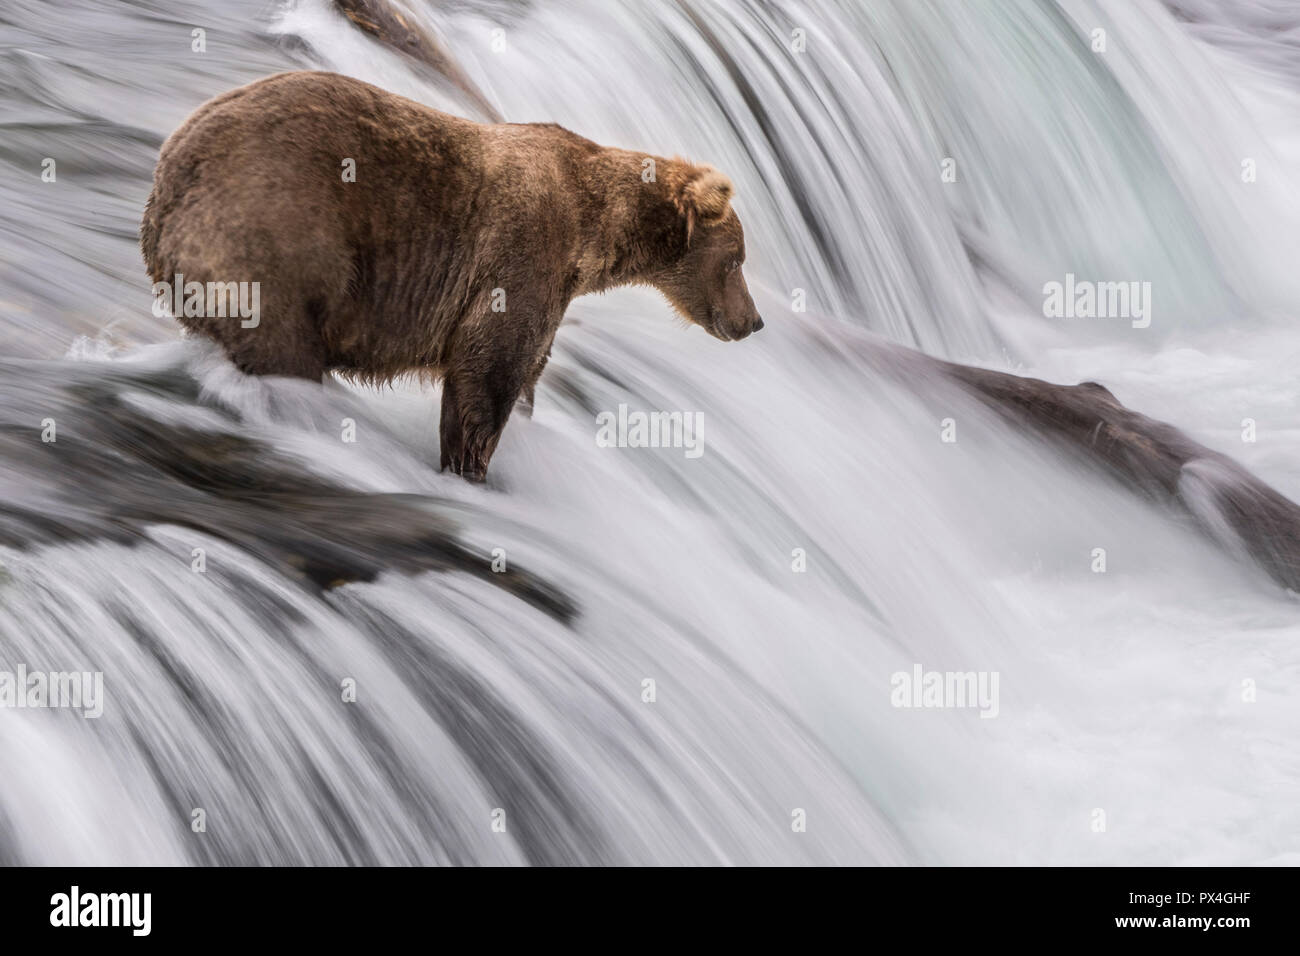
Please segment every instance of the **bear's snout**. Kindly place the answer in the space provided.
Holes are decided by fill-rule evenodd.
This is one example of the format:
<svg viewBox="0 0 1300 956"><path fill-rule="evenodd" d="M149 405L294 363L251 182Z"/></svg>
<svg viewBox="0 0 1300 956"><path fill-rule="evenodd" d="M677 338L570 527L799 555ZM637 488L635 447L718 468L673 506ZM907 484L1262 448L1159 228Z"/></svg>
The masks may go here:
<svg viewBox="0 0 1300 956"><path fill-rule="evenodd" d="M740 340L764 328L764 323L761 317L751 304L745 320L738 331L733 332L731 338L734 340Z"/></svg>
<svg viewBox="0 0 1300 956"><path fill-rule="evenodd" d="M746 317L740 323L730 320L725 310L717 308L711 309L709 315L709 321L706 327L715 337L723 341L739 341L764 328L764 321L751 306Z"/></svg>

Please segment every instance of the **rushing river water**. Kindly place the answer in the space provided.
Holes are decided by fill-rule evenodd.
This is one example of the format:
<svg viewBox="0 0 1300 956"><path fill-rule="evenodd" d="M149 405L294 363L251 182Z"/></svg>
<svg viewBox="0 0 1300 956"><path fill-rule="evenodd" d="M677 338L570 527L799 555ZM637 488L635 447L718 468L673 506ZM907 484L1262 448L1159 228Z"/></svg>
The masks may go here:
<svg viewBox="0 0 1300 956"><path fill-rule="evenodd" d="M999 422L938 380L882 377L890 344L1066 382L1101 380L1127 405L1172 422L1299 499L1300 75L1294 56L1300 12L1258 0L1226 13L1206 0L969 0L407 3L508 121L556 121L599 142L711 162L731 174L748 237L747 275L767 329L730 345L676 322L658 295L626 290L573 304L528 420L513 418L482 488L437 473L437 389L408 382L384 391L248 378L153 314L135 236L158 145L192 109L213 94L283 68L341 70L454 113L474 110L458 91L360 32L324 2L7 0L0 28L0 669L102 673L102 716L66 709L0 708L0 861L29 863L533 862L1300 863L1300 605L1246 560L1077 459ZM1149 320L1044 318L1043 285L1066 278L1149 283ZM600 447L595 416L620 407L702 415L702 450ZM996 675L996 707L935 709L893 706L890 676L922 669Z"/></svg>

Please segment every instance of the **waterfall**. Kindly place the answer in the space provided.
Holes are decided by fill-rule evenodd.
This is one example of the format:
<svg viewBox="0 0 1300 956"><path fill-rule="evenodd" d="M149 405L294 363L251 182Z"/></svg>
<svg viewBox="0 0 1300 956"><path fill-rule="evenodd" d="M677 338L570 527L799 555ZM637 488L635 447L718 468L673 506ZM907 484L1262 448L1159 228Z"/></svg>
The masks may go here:
<svg viewBox="0 0 1300 956"><path fill-rule="evenodd" d="M153 316L135 235L158 145L191 109L218 92L281 69L340 70L450 112L473 112L463 94L360 32L324 0L95 4L11 0L0 25L0 374L0 670L102 674L102 716L71 709L0 707L0 861L36 864L648 863L1237 864L1296 861L1300 787L1290 732L1300 718L1298 606L1239 556L1072 456L998 420L938 378L891 379L870 356L904 345L944 358L1108 385L1125 403L1169 420L1299 498L1294 249L1300 247L1296 87L1263 16L1219 23L1195 2L855 0L511 3L404 1L407 15L430 31L509 122L555 121L598 142L713 163L734 179L749 252L745 273L767 327L747 342L724 344L675 320L658 294L629 289L573 303L529 418L511 419L484 487L437 473L437 388L408 381L386 390L243 378L215 351ZM1046 317L1043 287L1070 274L1086 281L1151 283L1152 323ZM621 408L702 415L703 450L601 447L596 416ZM997 710L900 705L895 677L921 671L997 675ZM41 181L42 158L57 160L57 182ZM1258 441L1242 442L1242 420L1258 422Z"/></svg>

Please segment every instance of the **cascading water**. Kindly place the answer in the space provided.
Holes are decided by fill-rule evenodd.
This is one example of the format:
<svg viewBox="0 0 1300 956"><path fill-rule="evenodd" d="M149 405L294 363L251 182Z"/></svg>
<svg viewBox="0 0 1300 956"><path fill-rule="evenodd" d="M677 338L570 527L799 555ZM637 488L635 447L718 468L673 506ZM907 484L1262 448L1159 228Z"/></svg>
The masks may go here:
<svg viewBox="0 0 1300 956"><path fill-rule="evenodd" d="M733 177L748 237L747 275L768 327L745 343L723 344L673 321L659 296L631 290L576 302L559 334L533 419L512 419L483 488L437 473L437 389L370 390L241 377L217 354L154 317L134 237L158 144L190 110L212 94L282 68L337 69L455 113L471 111L455 92L359 32L323 0L272 9L253 3L13 3L0 16L0 190L0 564L0 669L103 672L103 716L53 709L0 709L0 861L29 863L552 862L1205 863L1297 862L1300 610L1246 560L1078 461L1000 422L937 378L890 379L863 356L887 340L948 358L1105 382L1126 403L1176 423L1298 498L1295 278L1282 253L1297 247L1296 80L1249 18L1212 30L1188 8L1074 0L1009 2L420 4L406 3L509 121L556 121L600 142L712 162ZM1043 318L1041 286L1065 275L1152 282L1153 323ZM701 413L704 452L598 447L594 416L620 408ZM998 674L997 711L894 707L890 676L915 667ZM1259 441L1239 441L1241 419L1258 420ZM57 182L41 182L45 156L57 159Z"/></svg>

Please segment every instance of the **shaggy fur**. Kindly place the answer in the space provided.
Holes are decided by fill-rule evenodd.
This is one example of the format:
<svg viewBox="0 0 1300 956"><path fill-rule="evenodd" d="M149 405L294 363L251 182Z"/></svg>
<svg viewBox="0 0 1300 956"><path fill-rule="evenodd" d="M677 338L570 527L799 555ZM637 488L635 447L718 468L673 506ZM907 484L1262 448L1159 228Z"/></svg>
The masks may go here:
<svg viewBox="0 0 1300 956"><path fill-rule="evenodd" d="M177 317L183 325L220 343L239 368L248 373L320 379L327 370L378 383L412 371L442 379L441 466L481 481L515 401L530 399L566 307L574 297L626 284L654 285L684 316L723 340L740 339L762 326L740 271L745 242L727 178L711 167L600 146L553 124L479 124L440 112L351 78L319 71L280 74L218 96L201 107L163 144L140 234L144 259L153 281L260 282L260 325L245 329L237 318ZM356 182L343 181L343 160L355 160ZM655 181L643 181L646 159L654 159Z"/></svg>

